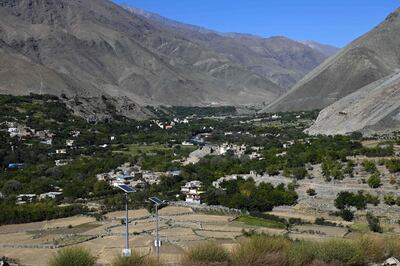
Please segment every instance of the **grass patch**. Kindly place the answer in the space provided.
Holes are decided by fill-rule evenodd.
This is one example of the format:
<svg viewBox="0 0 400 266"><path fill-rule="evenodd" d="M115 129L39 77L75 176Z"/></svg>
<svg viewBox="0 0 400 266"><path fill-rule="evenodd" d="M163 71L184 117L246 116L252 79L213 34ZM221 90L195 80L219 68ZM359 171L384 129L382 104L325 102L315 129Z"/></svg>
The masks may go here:
<svg viewBox="0 0 400 266"><path fill-rule="evenodd" d="M288 238L281 236L271 236L259 235L250 238L246 240L234 251L233 256L234 265L240 266L245 265L259 266L268 265L286 265L286 252L290 247L292 243Z"/></svg>
<svg viewBox="0 0 400 266"><path fill-rule="evenodd" d="M283 229L286 228L285 224L282 223L277 221L269 220L261 218L249 216L247 215L241 215L237 220L237 221L242 222L249 225L259 226L271 228Z"/></svg>
<svg viewBox="0 0 400 266"><path fill-rule="evenodd" d="M77 247L73 247L69 248L66 248L59 251L51 258L49 262L49 266L94 266L96 263L96 259L90 252L85 249Z"/></svg>
<svg viewBox="0 0 400 266"><path fill-rule="evenodd" d="M114 266L162 266L163 264L157 261L155 258L147 256L141 256L140 254L134 253L129 257L126 257L118 256L114 258L111 265Z"/></svg>
<svg viewBox="0 0 400 266"><path fill-rule="evenodd" d="M362 233L366 233L370 232L370 230L368 226L368 224L362 223L355 223L351 225L350 228L353 231Z"/></svg>
<svg viewBox="0 0 400 266"><path fill-rule="evenodd" d="M190 248L183 256L181 261L181 265L213 265L228 264L230 261L230 253L224 248L220 245L215 242L208 242L206 243L197 245Z"/></svg>

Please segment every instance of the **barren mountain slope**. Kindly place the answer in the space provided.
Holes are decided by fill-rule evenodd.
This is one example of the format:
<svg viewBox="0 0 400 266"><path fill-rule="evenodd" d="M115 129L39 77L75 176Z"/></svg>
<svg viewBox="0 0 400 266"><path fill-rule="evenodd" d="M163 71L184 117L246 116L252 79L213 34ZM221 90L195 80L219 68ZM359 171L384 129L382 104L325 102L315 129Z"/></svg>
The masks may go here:
<svg viewBox="0 0 400 266"><path fill-rule="evenodd" d="M388 132L400 129L400 73L395 73L364 87L332 104L321 111L314 125L307 130L307 132L314 135L319 134L333 135L340 134L344 134L357 131L369 134L379 132Z"/></svg>
<svg viewBox="0 0 400 266"><path fill-rule="evenodd" d="M2 93L23 94L30 92L59 94L63 93L69 96L77 95L88 97L105 95L129 99L140 104L202 105L217 104L223 105L232 104L251 104L271 101L281 93L281 88L267 79L244 69L224 56L205 48L182 37L149 24L141 17L133 14L107 0L0 0L0 39L8 48L2 52L1 62L6 60L18 77L16 83L9 79L2 80ZM37 67L32 68L17 64L21 57ZM7 66L2 66L0 73L7 71ZM40 79L37 68L42 69Z"/></svg>
<svg viewBox="0 0 400 266"><path fill-rule="evenodd" d="M153 13L125 5L125 8L135 14L141 16L151 24L170 32L175 32L196 43L209 49L224 55L234 62L257 74L267 78L273 81L284 88L289 88L292 86L306 74L325 60L329 56L338 50L333 47L327 52L326 47L316 43L313 46L282 37L263 38L249 34L231 33L221 33L195 26L180 23L163 17ZM326 52L320 50L324 47Z"/></svg>
<svg viewBox="0 0 400 266"><path fill-rule="evenodd" d="M277 99L262 111L266 112L304 110L321 109L371 83L395 72L400 65L400 9L387 17L385 21L368 33L353 42L334 56L326 61L310 73L299 82L288 92Z"/></svg>

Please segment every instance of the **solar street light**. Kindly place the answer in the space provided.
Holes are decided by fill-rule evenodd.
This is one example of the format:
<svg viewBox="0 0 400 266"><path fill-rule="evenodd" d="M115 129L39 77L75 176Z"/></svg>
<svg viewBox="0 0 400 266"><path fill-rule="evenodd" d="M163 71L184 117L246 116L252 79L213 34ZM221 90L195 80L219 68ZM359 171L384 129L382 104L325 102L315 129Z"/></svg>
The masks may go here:
<svg viewBox="0 0 400 266"><path fill-rule="evenodd" d="M159 250L161 243L161 242L159 239L159 224L158 207L161 205L165 203L165 201L158 199L160 198L154 197L150 197L149 200L154 204L156 213L156 237L155 244L157 260L159 260Z"/></svg>
<svg viewBox="0 0 400 266"><path fill-rule="evenodd" d="M125 257L131 256L131 250L129 247L129 227L128 208L128 194L136 192L137 191L133 188L127 185L118 185L117 187L125 193L125 209L126 215L125 220L126 230L125 243L125 247L122 251L122 256Z"/></svg>

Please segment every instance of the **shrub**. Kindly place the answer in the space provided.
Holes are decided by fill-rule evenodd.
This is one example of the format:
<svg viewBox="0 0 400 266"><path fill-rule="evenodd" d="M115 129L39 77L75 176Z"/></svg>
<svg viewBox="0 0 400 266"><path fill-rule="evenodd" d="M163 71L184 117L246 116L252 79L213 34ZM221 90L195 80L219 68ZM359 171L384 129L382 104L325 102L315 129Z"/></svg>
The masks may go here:
<svg viewBox="0 0 400 266"><path fill-rule="evenodd" d="M373 215L374 214L368 212L366 216L366 217L368 224L369 227L371 231L376 232L382 233L382 229L380 225L379 219Z"/></svg>
<svg viewBox="0 0 400 266"><path fill-rule="evenodd" d="M377 188L381 186L381 180L378 174L373 174L375 175L370 176L367 182L370 187L373 188Z"/></svg>
<svg viewBox="0 0 400 266"><path fill-rule="evenodd" d="M384 200L385 204L390 205L391 205L391 206L396 204L396 199L394 195L392 194L387 194L385 195L384 196Z"/></svg>
<svg viewBox="0 0 400 266"><path fill-rule="evenodd" d="M367 161L367 160L362 162L362 165L365 171L371 173L375 173L377 172L377 168L376 167L375 162L371 161Z"/></svg>
<svg viewBox="0 0 400 266"><path fill-rule="evenodd" d="M214 242L209 242L191 247L184 255L182 259L182 265L202 265L212 263L229 263L230 259L230 255L228 251L221 246Z"/></svg>
<svg viewBox="0 0 400 266"><path fill-rule="evenodd" d="M151 257L145 256L141 256L140 254L134 253L131 256L127 257L118 256L114 258L112 262L112 266L161 266L162 264L158 262L157 261L157 260Z"/></svg>
<svg viewBox="0 0 400 266"><path fill-rule="evenodd" d="M310 196L315 196L317 194L315 190L311 188L310 188L305 192Z"/></svg>
<svg viewBox="0 0 400 266"><path fill-rule="evenodd" d="M387 160L385 163L386 168L391 172L389 173L393 173L400 172L400 160Z"/></svg>
<svg viewBox="0 0 400 266"><path fill-rule="evenodd" d="M360 258L359 253L356 247L352 242L345 240L330 240L319 243L319 245L315 247L315 259L320 260L326 263L335 262L339 262L349 264L359 264L359 261L363 258Z"/></svg>
<svg viewBox="0 0 400 266"><path fill-rule="evenodd" d="M289 265L294 266L300 266L311 265L315 258L314 250L315 252L316 248L316 244L310 241L295 241L291 246L287 253L287 261Z"/></svg>
<svg viewBox="0 0 400 266"><path fill-rule="evenodd" d="M84 249L77 247L72 247L70 248L66 248L61 250L51 258L49 262L49 266L92 266L96 264L96 258L90 254L90 252Z"/></svg>
<svg viewBox="0 0 400 266"><path fill-rule="evenodd" d="M256 266L269 265L264 263L268 260L267 256L271 254L279 254L286 253L289 248L291 244L291 240L285 237L281 236L268 236L258 235L260 236L255 236L242 243L235 251L233 256L234 260L234 265L252 265ZM280 261L280 264L275 265L284 265L287 263L284 261ZM282 257L277 255L276 255L278 257Z"/></svg>
<svg viewBox="0 0 400 266"><path fill-rule="evenodd" d="M352 221L354 217L354 216L353 212L348 209L344 209L339 212L339 215L343 220L348 221Z"/></svg>

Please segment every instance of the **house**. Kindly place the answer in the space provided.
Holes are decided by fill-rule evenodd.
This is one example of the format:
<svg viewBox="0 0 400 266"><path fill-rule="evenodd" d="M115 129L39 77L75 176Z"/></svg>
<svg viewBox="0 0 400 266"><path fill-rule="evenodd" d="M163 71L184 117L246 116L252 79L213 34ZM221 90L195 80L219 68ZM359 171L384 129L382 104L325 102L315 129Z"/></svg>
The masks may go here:
<svg viewBox="0 0 400 266"><path fill-rule="evenodd" d="M37 195L35 194L21 194L17 196L16 200L16 204L24 204L33 202L37 197Z"/></svg>
<svg viewBox="0 0 400 266"><path fill-rule="evenodd" d="M119 176L114 180L113 185L115 187L120 186L118 185L130 184L130 182L133 178L132 176L128 175L121 175L123 176Z"/></svg>
<svg viewBox="0 0 400 266"><path fill-rule="evenodd" d="M78 131L71 131L71 133L70 133L72 137L77 138L80 134L82 132Z"/></svg>
<svg viewBox="0 0 400 266"><path fill-rule="evenodd" d="M57 199L55 198L59 197L64 193L60 192L48 192L46 193L40 194L39 196L39 200L48 199L46 198Z"/></svg>
<svg viewBox="0 0 400 266"><path fill-rule="evenodd" d="M202 188L202 183L203 182L195 180L197 181L191 181L186 183L184 187L183 185L181 188L181 192L186 195L186 199L185 201L189 203L201 204L202 198L202 194L206 193L200 189Z"/></svg>
<svg viewBox="0 0 400 266"><path fill-rule="evenodd" d="M71 161L73 160L65 160L67 159L63 160L62 159L60 160L55 160L55 165L58 166L64 166L66 165Z"/></svg>
<svg viewBox="0 0 400 266"><path fill-rule="evenodd" d="M7 168L10 170L15 170L22 169L24 167L24 163L9 163Z"/></svg>
<svg viewBox="0 0 400 266"><path fill-rule="evenodd" d="M252 152L249 156L250 159L253 160L263 160L263 158L261 154L256 152Z"/></svg>
<svg viewBox="0 0 400 266"><path fill-rule="evenodd" d="M73 146L75 141L73 140L66 140L66 146L68 147L72 147Z"/></svg>
<svg viewBox="0 0 400 266"><path fill-rule="evenodd" d="M180 170L173 170L175 171L171 171L167 172L167 176L168 175L175 177L180 176L182 171Z"/></svg>
<svg viewBox="0 0 400 266"><path fill-rule="evenodd" d="M40 142L42 144L48 145L52 145L52 139L50 138L48 139L46 139Z"/></svg>
<svg viewBox="0 0 400 266"><path fill-rule="evenodd" d="M18 135L19 131L16 127L10 127L9 129L8 127L8 132L10 136L10 137L14 137Z"/></svg>
<svg viewBox="0 0 400 266"><path fill-rule="evenodd" d="M183 141L182 144L184 146L193 146L193 143L187 142L188 141Z"/></svg>
<svg viewBox="0 0 400 266"><path fill-rule="evenodd" d="M57 149L56 152L56 154L66 154L67 153L66 149Z"/></svg>

